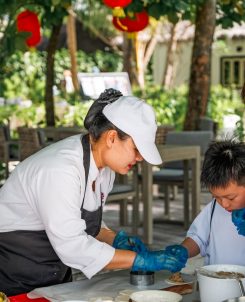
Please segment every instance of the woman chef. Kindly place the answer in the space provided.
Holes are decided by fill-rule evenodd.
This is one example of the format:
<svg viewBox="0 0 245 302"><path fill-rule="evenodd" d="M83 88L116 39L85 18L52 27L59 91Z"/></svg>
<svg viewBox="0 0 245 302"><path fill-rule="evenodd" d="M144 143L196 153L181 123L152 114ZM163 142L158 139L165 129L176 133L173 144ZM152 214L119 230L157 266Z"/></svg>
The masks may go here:
<svg viewBox="0 0 245 302"><path fill-rule="evenodd" d="M71 267L81 270L89 279L103 268L109 269L132 268L132 270L151 271L166 269L173 271L177 271L184 267L188 256L185 250L177 252L173 249L156 251L149 251L137 237L129 237L126 233L121 231L117 235L106 227L102 220L102 210L108 194L113 186L115 173L126 174L134 164L144 159L152 164L161 164L161 158L155 145L156 124L153 109L143 101L133 96L122 96L119 91L110 89L103 92L91 107L84 121L85 128L89 131L87 136L76 135L53 144L26 159L17 166L0 191L0 290L9 295L14 295L30 291L35 288L71 281Z"/></svg>

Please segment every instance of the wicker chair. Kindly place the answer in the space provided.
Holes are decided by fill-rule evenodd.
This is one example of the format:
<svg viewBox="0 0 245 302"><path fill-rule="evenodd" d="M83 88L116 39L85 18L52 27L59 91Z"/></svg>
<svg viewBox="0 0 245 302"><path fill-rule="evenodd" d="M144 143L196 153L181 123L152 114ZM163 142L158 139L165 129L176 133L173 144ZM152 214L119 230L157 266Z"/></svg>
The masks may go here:
<svg viewBox="0 0 245 302"><path fill-rule="evenodd" d="M38 128L41 130L48 142L55 142L66 138L73 135L80 134L84 134L88 132L83 128L77 127L46 127L44 128Z"/></svg>
<svg viewBox="0 0 245 302"><path fill-rule="evenodd" d="M23 127L19 127L17 130L19 135L20 157L21 161L43 148L45 145L43 141L44 136L43 136L41 131L40 129Z"/></svg>
<svg viewBox="0 0 245 302"><path fill-rule="evenodd" d="M19 144L17 140L11 139L10 134L9 127L5 125L1 125L0 128L0 161L4 163L5 165L5 177L7 178L9 175L9 162L14 161L19 161Z"/></svg>
<svg viewBox="0 0 245 302"><path fill-rule="evenodd" d="M166 138L166 136L169 131L173 131L175 130L174 126L170 125L160 125L157 127L156 138L155 140L156 144L165 144Z"/></svg>

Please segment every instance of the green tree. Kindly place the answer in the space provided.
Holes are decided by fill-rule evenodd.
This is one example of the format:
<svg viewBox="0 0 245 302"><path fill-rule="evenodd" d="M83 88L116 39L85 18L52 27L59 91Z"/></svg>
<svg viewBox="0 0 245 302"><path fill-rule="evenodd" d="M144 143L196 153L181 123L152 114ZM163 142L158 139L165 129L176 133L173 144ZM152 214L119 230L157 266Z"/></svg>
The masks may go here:
<svg viewBox="0 0 245 302"><path fill-rule="evenodd" d="M211 51L215 26L220 23L224 28L231 27L234 22L240 23L245 20L245 0L158 0L134 0L124 9L125 13L142 11L143 9L147 10L148 14L154 18L159 19L163 16L167 18L171 23L176 24L179 20L186 19L192 21L196 26L192 58L189 87L188 106L184 126L186 130L193 130L198 128L199 119L206 114L210 88L210 73Z"/></svg>
<svg viewBox="0 0 245 302"><path fill-rule="evenodd" d="M14 0L4 1L6 0L0 0L0 18L1 22L0 27L2 34L0 50L0 74L4 76L4 67L6 59L18 49L25 51L27 50L25 43L25 39L28 33L18 33L16 29L16 17L22 10L29 9L35 11L40 16L42 27L50 33L49 41L47 49L46 72L45 98L46 120L48 126L55 126L54 102L53 97L54 71L54 56L57 46L58 37L64 18L67 14L67 9L72 5L72 0L24 0L20 1Z"/></svg>

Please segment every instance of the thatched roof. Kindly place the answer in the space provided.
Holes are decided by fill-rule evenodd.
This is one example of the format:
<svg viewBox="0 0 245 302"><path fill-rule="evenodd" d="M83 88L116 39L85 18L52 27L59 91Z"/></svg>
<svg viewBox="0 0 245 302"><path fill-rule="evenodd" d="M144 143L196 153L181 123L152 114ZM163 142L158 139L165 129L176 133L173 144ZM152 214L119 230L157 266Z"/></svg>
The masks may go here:
<svg viewBox="0 0 245 302"><path fill-rule="evenodd" d="M245 23L240 24L242 25L236 24L232 27L233 28L227 29L217 28L215 35L215 38L218 39L244 39L245 37Z"/></svg>

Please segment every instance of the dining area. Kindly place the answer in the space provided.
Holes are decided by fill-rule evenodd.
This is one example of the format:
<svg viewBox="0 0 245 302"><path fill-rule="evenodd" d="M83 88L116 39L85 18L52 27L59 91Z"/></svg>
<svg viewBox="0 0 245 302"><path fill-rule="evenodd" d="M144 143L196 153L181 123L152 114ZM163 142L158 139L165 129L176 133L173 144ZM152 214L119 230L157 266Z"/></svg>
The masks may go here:
<svg viewBox="0 0 245 302"><path fill-rule="evenodd" d="M118 176L111 193L108 197L108 202L118 202L120 209L119 208L120 225L128 225L128 205L132 204L134 218L132 221L132 227L131 232L136 235L139 231L139 228L143 227L144 241L148 244L152 244L153 240L152 236L154 219L152 211L153 203L153 188L156 187L164 188L163 205L164 217L169 219L170 194L169 190L173 188L175 184L172 180L173 175L177 173L179 179L177 185L179 184L183 193L183 225L186 230L190 224L200 211L200 175L201 161L209 143L213 137L212 131L188 131L176 132L170 125L158 126L156 142L158 150L163 160L163 164L160 168L152 165L144 161L136 165L130 172L128 176ZM86 134L86 129L79 127L49 127L39 128L19 127L17 131L19 139L13 141L9 136L3 138L2 142L5 152L4 158L6 162L6 172L9 164L10 156L9 144L15 142L17 150L16 162L23 160L42 149L56 142L71 136L79 134ZM139 218L139 209L141 203L143 206L143 217ZM178 168L171 168L171 163L180 163ZM171 141L171 137L178 136ZM183 143L181 138L184 137Z"/></svg>
<svg viewBox="0 0 245 302"><path fill-rule="evenodd" d="M103 270L91 279L87 279L83 274L74 272L74 280L71 282L37 288L27 293L8 297L10 302L23 301L55 301L99 302L107 301L114 302L131 301L135 302L142 301L142 295L151 294L149 302L155 294L158 295L155 301L163 301L160 299L177 299L165 301L202 302L222 301L226 300L216 300L223 297L217 297L217 291L210 292L207 299L206 294L207 290L203 284L210 282L212 285L213 271L209 271L210 277L204 270L204 278L199 270L203 265L203 258L199 256L188 260L186 266L181 272L183 279L182 284L176 283L170 281L172 273L166 270L156 271L149 284L145 282L145 276L140 276L136 284L132 277L132 271L128 269L107 271ZM169 163L179 161L183 162L184 188L178 194L181 198L183 205L183 217L182 226L178 225L180 232L180 237L184 238L184 228L187 228L193 219L197 216L201 209L200 167L201 163L201 146L193 145L186 145L158 144L157 148L165 163ZM133 198L142 197L142 206L143 211L142 216L143 220L139 222L139 200L129 197L130 203L132 203L132 225L126 225L130 231L142 234L143 240L151 248L157 245L153 240L154 226L154 196L153 192L154 174L155 170L153 165L143 161L140 165L141 177L137 180L143 191L137 194ZM234 279L231 279L229 284L228 292L224 292L224 298L229 296L231 297L240 295L240 288ZM232 271L243 273L243 266L228 266L220 265L214 268L214 272L219 270ZM74 134L80 133L78 129L72 130L66 129L62 137L67 133ZM50 132L48 132L50 138L45 140L53 143ZM220 278L219 282L225 282L226 279ZM189 179L189 171L191 171L191 182ZM137 292L141 298L137 301ZM135 219L138 224L133 224ZM224 285L217 283L222 288ZM210 270L209 265L205 269ZM37 133L41 130L37 129ZM59 128L59 136L61 131ZM162 241L157 243L160 245Z"/></svg>
<svg viewBox="0 0 245 302"><path fill-rule="evenodd" d="M84 1L70 0L20 1L1 1L0 18L0 258L0 302L245 302L245 106L244 7L243 1L170 1L122 0Z"/></svg>
<svg viewBox="0 0 245 302"><path fill-rule="evenodd" d="M183 131L183 135L190 137L191 144L187 145L178 138L175 141L168 143L168 136L177 135L173 128L166 125L163 132L163 126L159 126L157 133L157 147L163 160L163 172L167 163L178 162L182 165L181 169L172 169L171 173L177 173L181 170L181 179L183 191L183 225L186 230L190 224L200 211L200 171L201 159L208 144L212 138L212 133L208 131L193 132ZM159 178L156 168L145 161L139 164L126 176L118 178L111 193L108 197L108 202L119 202L119 216L121 225L127 225L128 221L128 204L132 204L134 218L132 222L132 233L137 234L141 226L143 229L144 241L149 244L153 244L152 234L154 221L152 212L153 194L153 185L171 189L168 185L168 174L162 182L160 176L160 183ZM14 141L17 148L17 155L15 159L17 162L23 160L42 149L56 142L73 135L82 134L86 133L85 128L73 127L49 127L39 128L19 127L17 130L19 138ZM9 164L7 159L10 158L9 144L14 142L10 137L5 137L2 141L5 152L6 170ZM163 199L164 216L169 218L169 193L165 192ZM139 212L139 207L142 202L144 212L142 221L140 221ZM204 146L198 145L198 141L195 146L192 139L196 136L200 142L204 140Z"/></svg>

